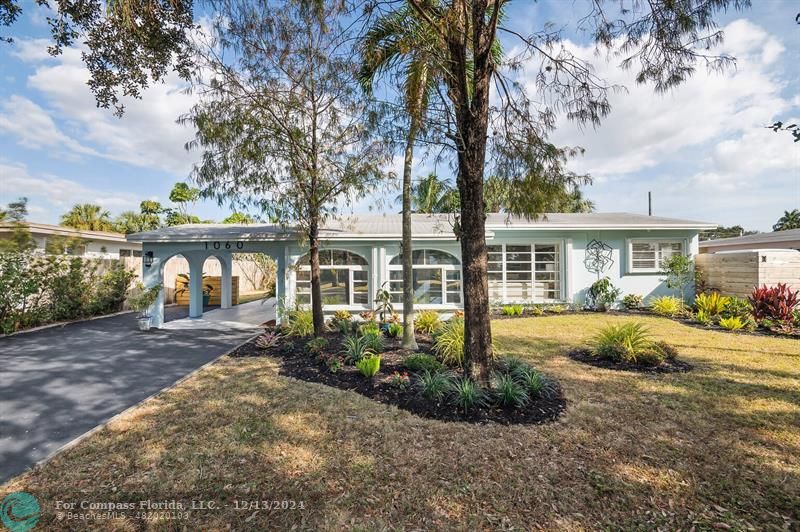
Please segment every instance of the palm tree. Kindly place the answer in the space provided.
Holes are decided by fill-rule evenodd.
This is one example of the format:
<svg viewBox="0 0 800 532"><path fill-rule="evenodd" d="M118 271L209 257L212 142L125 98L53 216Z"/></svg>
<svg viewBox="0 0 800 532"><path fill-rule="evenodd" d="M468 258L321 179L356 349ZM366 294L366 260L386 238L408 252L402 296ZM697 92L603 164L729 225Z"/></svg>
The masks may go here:
<svg viewBox="0 0 800 532"><path fill-rule="evenodd" d="M796 209L790 211L785 211L784 214L773 227L773 231L781 231L800 228L800 210Z"/></svg>
<svg viewBox="0 0 800 532"><path fill-rule="evenodd" d="M425 214L451 212L457 207L457 203L452 206L454 190L444 180L440 180L435 173L431 173L426 177L419 181L417 185L411 187L410 203L412 212Z"/></svg>
<svg viewBox="0 0 800 532"><path fill-rule="evenodd" d="M74 205L70 211L62 215L60 225L83 230L102 231L113 231L113 225L111 220L109 211L103 210L101 206L87 203Z"/></svg>
<svg viewBox="0 0 800 532"><path fill-rule="evenodd" d="M365 35L362 44L363 59L359 75L359 79L367 92L371 93L375 79L390 71L399 71L402 79L403 101L409 120L405 141L402 195L403 316L404 320L403 347L416 350L417 346L414 335L413 320L412 240L411 229L412 196L411 173L415 143L427 117L428 103L440 78L438 67L441 63L439 56L440 39L412 8L406 6L380 17Z"/></svg>

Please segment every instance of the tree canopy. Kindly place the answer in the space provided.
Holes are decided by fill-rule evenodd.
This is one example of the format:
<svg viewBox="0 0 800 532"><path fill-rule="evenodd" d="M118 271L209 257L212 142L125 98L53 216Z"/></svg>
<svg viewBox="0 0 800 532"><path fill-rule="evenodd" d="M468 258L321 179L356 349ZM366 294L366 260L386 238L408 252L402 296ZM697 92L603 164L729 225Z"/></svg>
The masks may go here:
<svg viewBox="0 0 800 532"><path fill-rule="evenodd" d="M785 211L783 215L781 216L773 227L773 231L782 231L792 229L800 229L800 209L794 209L791 211Z"/></svg>

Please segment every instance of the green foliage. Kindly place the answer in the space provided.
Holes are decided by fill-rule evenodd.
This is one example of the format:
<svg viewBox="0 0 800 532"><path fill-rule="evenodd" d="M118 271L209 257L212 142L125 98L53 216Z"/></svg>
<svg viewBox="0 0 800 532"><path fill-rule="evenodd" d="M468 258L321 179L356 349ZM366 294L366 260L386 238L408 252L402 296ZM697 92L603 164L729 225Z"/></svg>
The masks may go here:
<svg viewBox="0 0 800 532"><path fill-rule="evenodd" d="M135 311L139 312L142 317L147 317L147 312L149 309L156 301L162 288L160 284L146 289L141 282L138 282L131 291L128 297L128 305Z"/></svg>
<svg viewBox="0 0 800 532"><path fill-rule="evenodd" d="M451 380L446 374L440 371L433 371L425 370L417 376L416 385L422 395L427 398L440 403L451 390Z"/></svg>
<svg viewBox="0 0 800 532"><path fill-rule="evenodd" d="M348 321L352 320L352 315L349 311L345 310L336 310L333 315L333 319L337 321Z"/></svg>
<svg viewBox="0 0 800 532"><path fill-rule="evenodd" d="M407 357L403 362L403 366L409 370L416 373L420 373L425 371L430 372L440 372L444 369L442 363L434 357L434 356L422 353L416 353Z"/></svg>
<svg viewBox="0 0 800 532"><path fill-rule="evenodd" d="M0 222L11 225L11 232L4 238L0 239L0 253L7 252L26 252L35 249L36 244L25 221L28 212L27 207L27 198L23 197L16 201L8 203L7 209L0 209Z"/></svg>
<svg viewBox="0 0 800 532"><path fill-rule="evenodd" d="M464 350L464 319L454 317L446 322L436 333L434 339L433 350L444 363L453 366L460 366L463 364Z"/></svg>
<svg viewBox="0 0 800 532"><path fill-rule="evenodd" d="M748 299L732 296L727 298L721 314L724 317L739 317L745 322L751 318L752 307Z"/></svg>
<svg viewBox="0 0 800 532"><path fill-rule="evenodd" d="M627 309L632 310L640 308L643 304L644 300L644 296L637 294L628 294L623 297L622 302L623 306Z"/></svg>
<svg viewBox="0 0 800 532"><path fill-rule="evenodd" d="M614 303L621 293L621 289L614 287L611 281L608 277L603 277L592 284L588 290L587 301L590 308L603 311L608 310Z"/></svg>
<svg viewBox="0 0 800 532"><path fill-rule="evenodd" d="M328 345L328 340L323 337L317 337L312 339L307 342L305 347L307 352L313 355L317 355L323 352Z"/></svg>
<svg viewBox="0 0 800 532"><path fill-rule="evenodd" d="M722 296L717 292L711 292L698 294L695 299L695 305L699 313L700 311L713 318L720 315L724 311L729 300L729 298Z"/></svg>
<svg viewBox="0 0 800 532"><path fill-rule="evenodd" d="M510 316L521 316L524 311L524 305L506 305L502 307L501 312L503 315Z"/></svg>
<svg viewBox="0 0 800 532"><path fill-rule="evenodd" d="M498 359L495 365L497 371L510 374L514 374L522 370L530 367L529 364L520 358L511 356L505 356Z"/></svg>
<svg viewBox="0 0 800 532"><path fill-rule="evenodd" d="M418 332L428 334L433 334L441 325L441 321L438 313L434 310L424 310L416 315L414 322L415 330Z"/></svg>
<svg viewBox="0 0 800 532"><path fill-rule="evenodd" d="M526 388L516 380L513 375L506 373L495 373L493 376L493 392L496 402L503 407L508 407L519 408L524 406L530 401Z"/></svg>
<svg viewBox="0 0 800 532"><path fill-rule="evenodd" d="M659 315L673 317L679 315L684 309L683 299L672 296L662 296L651 299L650 303L650 307L652 311Z"/></svg>
<svg viewBox="0 0 800 532"><path fill-rule="evenodd" d="M598 357L616 362L622 362L643 365L657 365L668 359L674 359L677 353L673 347L666 343L653 341L646 327L640 323L634 322L628 322L621 325L609 325L600 330L592 339L590 343L593 355Z"/></svg>
<svg viewBox="0 0 800 532"><path fill-rule="evenodd" d="M252 224L255 220L250 216L246 214L239 212L234 212L222 220L222 224Z"/></svg>
<svg viewBox="0 0 800 532"><path fill-rule="evenodd" d="M725 329L730 330L741 330L745 328L745 322L743 322L741 318L734 316L733 317L721 318L719 321L719 326Z"/></svg>
<svg viewBox="0 0 800 532"><path fill-rule="evenodd" d="M708 312L704 310L698 310L695 315L694 318L696 322L706 326L710 325L713 321L712 316L708 314Z"/></svg>
<svg viewBox="0 0 800 532"><path fill-rule="evenodd" d="M475 408L479 408L485 406L487 402L485 393L477 383L468 377L459 377L452 380L450 384L451 400L455 406L462 410L465 414Z"/></svg>
<svg viewBox="0 0 800 532"><path fill-rule="evenodd" d="M384 343L383 336L379 329L368 329L362 332L362 338L363 340L371 351L378 353L382 351L384 347Z"/></svg>
<svg viewBox="0 0 800 532"><path fill-rule="evenodd" d="M381 355L369 355L355 362L355 365L359 372L367 378L371 378L375 376L380 369Z"/></svg>
<svg viewBox="0 0 800 532"><path fill-rule="evenodd" d="M784 214L781 216L773 227L773 231L781 231L800 228L800 209L794 209L791 211L784 211ZM798 137L795 131L796 140Z"/></svg>
<svg viewBox="0 0 800 532"><path fill-rule="evenodd" d="M367 321L359 325L359 333L363 335L369 334L372 335L380 335L380 328L378 324L373 321Z"/></svg>
<svg viewBox="0 0 800 532"><path fill-rule="evenodd" d="M609 325L599 331L591 340L592 351L596 356L618 362L635 362L636 355L649 348L653 344L646 326L636 322L628 322L621 325Z"/></svg>
<svg viewBox="0 0 800 532"><path fill-rule="evenodd" d="M52 256L41 256L25 252L0 252L0 331L7 334L22 329L57 321L78 319L121 310L131 281L134 277L132 272L126 271L121 263L114 263L105 273L100 273L98 262L74 257ZM156 297L160 287L155 289Z"/></svg>
<svg viewBox="0 0 800 532"><path fill-rule="evenodd" d="M347 362L353 364L368 356L375 354L375 352L369 347L368 340L363 336L350 336L345 339L343 345L344 349L343 353Z"/></svg>
<svg viewBox="0 0 800 532"><path fill-rule="evenodd" d="M553 304L551 305L547 305L545 308L546 311L555 314L560 314L565 312L570 309L569 308L568 306L564 305L557 304Z"/></svg>
<svg viewBox="0 0 800 532"><path fill-rule="evenodd" d="M392 376L392 380L391 381L392 385L403 390L407 389L411 386L411 381L410 377L407 372L401 372L395 371Z"/></svg>
<svg viewBox="0 0 800 532"><path fill-rule="evenodd" d="M533 305L529 307L528 308L528 313L533 316L540 316L544 314L544 310L539 306L537 305Z"/></svg>
<svg viewBox="0 0 800 532"><path fill-rule="evenodd" d="M283 327L286 334L290 336L301 337L311 336L314 332L313 327L313 316L310 310L295 309L286 312L286 322Z"/></svg>
<svg viewBox="0 0 800 532"><path fill-rule="evenodd" d="M112 231L114 230L109 211L103 210L101 206L87 203L74 205L71 210L61 216L60 225L82 230L101 231Z"/></svg>
<svg viewBox="0 0 800 532"><path fill-rule="evenodd" d="M376 295L374 302L376 306L376 310L379 314L381 323L386 322L386 316L390 315L395 311L392 302L392 297L389 291L385 288L386 282L384 285L376 291Z"/></svg>
<svg viewBox="0 0 800 532"><path fill-rule="evenodd" d="M688 256L681 254L675 254L661 263L662 273L666 276L663 280L669 288L679 290L681 302L685 301L685 289L695 281L694 262Z"/></svg>
<svg viewBox="0 0 800 532"><path fill-rule="evenodd" d="M528 366L522 367L512 373L513 378L522 385L530 398L538 398L544 396L550 391L552 384L542 373Z"/></svg>
<svg viewBox="0 0 800 532"><path fill-rule="evenodd" d="M395 338L403 334L403 326L399 323L390 323L386 328L386 335L391 338Z"/></svg>

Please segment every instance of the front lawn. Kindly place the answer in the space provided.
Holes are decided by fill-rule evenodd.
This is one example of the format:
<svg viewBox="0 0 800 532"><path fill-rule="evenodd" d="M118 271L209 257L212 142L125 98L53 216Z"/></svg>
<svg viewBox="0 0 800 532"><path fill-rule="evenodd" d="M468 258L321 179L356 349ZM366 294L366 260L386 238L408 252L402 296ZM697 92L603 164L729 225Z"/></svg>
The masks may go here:
<svg viewBox="0 0 800 532"><path fill-rule="evenodd" d="M592 367L565 356L603 324L624 322L633 318L598 314L494 321L495 342L501 352L526 358L560 382L567 399L567 410L556 422L531 426L476 425L423 419L355 393L279 376L277 361L269 358L226 358L169 392L149 402L39 469L8 482L0 493L25 490L37 496L45 513L39 526L86 529L86 521L54 521L55 501L113 501L212 500L218 508L190 511L188 521L161 521L159 527L196 529L323 528L601 528L795 528L800 526L800 340L710 332L654 317L635 318L649 326L656 337L671 342L695 369L687 373L643 374ZM294 501L295 509L260 509L234 501ZM135 529L141 525L120 520L113 522L119 529Z"/></svg>

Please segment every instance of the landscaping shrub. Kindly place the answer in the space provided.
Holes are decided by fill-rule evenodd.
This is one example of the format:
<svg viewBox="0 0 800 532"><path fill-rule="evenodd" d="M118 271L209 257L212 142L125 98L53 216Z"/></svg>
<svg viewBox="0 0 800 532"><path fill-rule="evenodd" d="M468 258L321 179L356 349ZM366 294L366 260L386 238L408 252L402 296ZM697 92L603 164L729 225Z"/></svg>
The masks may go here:
<svg viewBox="0 0 800 532"><path fill-rule="evenodd" d="M385 330L387 336L391 338L395 338L401 335L403 331L403 327L400 323L392 322L388 324Z"/></svg>
<svg viewBox="0 0 800 532"><path fill-rule="evenodd" d="M696 275L693 260L682 254L675 254L661 263L662 273L666 276L663 280L669 288L676 289L680 291L680 302L685 301L685 292L687 287L695 281Z"/></svg>
<svg viewBox="0 0 800 532"><path fill-rule="evenodd" d="M410 375L406 372L401 372L395 371L392 376L392 380L391 381L392 385L403 390L405 390L409 388L411 384Z"/></svg>
<svg viewBox="0 0 800 532"><path fill-rule="evenodd" d="M281 336L274 332L268 332L261 335L257 338L255 343L258 348L264 350L273 348L277 346L280 340Z"/></svg>
<svg viewBox="0 0 800 532"><path fill-rule="evenodd" d="M318 337L311 340L306 343L305 348L308 353L313 355L317 355L323 352L328 345L328 340L323 337Z"/></svg>
<svg viewBox="0 0 800 532"><path fill-rule="evenodd" d="M134 274L118 262L113 263L111 269L100 275L97 261L87 260L76 257L54 256L42 256L23 251L0 252L0 331L6 334L19 330L56 321L71 320L120 311Z"/></svg>
<svg viewBox="0 0 800 532"><path fill-rule="evenodd" d="M358 327L360 334L365 335L380 335L381 331L379 326L376 322L372 321L368 321L362 324Z"/></svg>
<svg viewBox="0 0 800 532"><path fill-rule="evenodd" d="M676 354L674 348L663 342L654 342L651 338L647 329L644 325L636 322L629 322L621 325L609 325L599 331L591 341L592 353L596 357L618 362L646 365L657 365L668 359L674 359Z"/></svg>
<svg viewBox="0 0 800 532"><path fill-rule="evenodd" d="M521 305L506 305L501 308L501 314L508 316L521 316L524 311L524 307Z"/></svg>
<svg viewBox="0 0 800 532"><path fill-rule="evenodd" d="M764 286L754 288L749 300L752 307L752 315L757 322L767 321L773 322L786 327L791 327L793 323L794 315L793 313L798 304L798 292L791 290L785 283L780 283L776 286L770 287Z"/></svg>
<svg viewBox="0 0 800 532"><path fill-rule="evenodd" d="M729 298L722 296L717 292L711 292L698 294L695 299L695 306L698 312L703 312L710 317L715 317L721 314L724 310Z"/></svg>
<svg viewBox="0 0 800 532"><path fill-rule="evenodd" d="M451 389L451 380L446 374L440 371L430 371L426 370L417 376L416 385L422 395L429 399L437 402L441 402Z"/></svg>
<svg viewBox="0 0 800 532"><path fill-rule="evenodd" d="M719 326L725 329L730 330L741 330L745 328L745 324L740 317L733 316L735 317L721 318L719 321Z"/></svg>
<svg viewBox="0 0 800 532"><path fill-rule="evenodd" d="M621 289L614 287L611 281L608 277L604 277L594 282L590 287L587 294L587 303L590 308L603 311L608 310L614 303L621 292Z"/></svg>
<svg viewBox="0 0 800 532"><path fill-rule="evenodd" d="M632 310L640 308L643 304L644 300L644 296L637 294L628 294L623 297L622 302L623 306L627 309Z"/></svg>
<svg viewBox="0 0 800 532"><path fill-rule="evenodd" d="M661 296L652 299L650 302L650 307L652 311L659 315L672 317L676 316L682 312L684 308L683 300L674 296Z"/></svg>
<svg viewBox="0 0 800 532"><path fill-rule="evenodd" d="M450 385L452 403L460 409L466 414L472 409L481 407L486 405L486 394L476 382L467 377L459 377L451 380Z"/></svg>
<svg viewBox="0 0 800 532"><path fill-rule="evenodd" d="M383 336L379 329L372 329L370 328L362 333L362 338L366 345L368 349L376 353L383 351L384 345Z"/></svg>
<svg viewBox="0 0 800 532"><path fill-rule="evenodd" d="M495 373L493 376L493 393L496 401L500 406L517 408L525 406L529 402L529 397L526 390L512 375L505 373Z"/></svg>
<svg viewBox="0 0 800 532"><path fill-rule="evenodd" d="M517 357L509 356L505 356L498 359L495 365L496 370L504 373L513 374L517 372L530 367L528 363Z"/></svg>
<svg viewBox="0 0 800 532"><path fill-rule="evenodd" d="M533 316L540 316L544 314L544 310L539 306L533 305L528 308L528 312Z"/></svg>
<svg viewBox="0 0 800 532"><path fill-rule="evenodd" d="M434 357L434 356L422 353L417 353L409 356L404 360L403 365L404 367L413 372L418 373L425 371L434 372L438 372L442 371L443 367L442 363Z"/></svg>
<svg viewBox="0 0 800 532"><path fill-rule="evenodd" d="M542 373L526 365L525 367L521 367L511 375L517 382L523 386L530 398L538 398L547 394L551 388L552 384Z"/></svg>
<svg viewBox="0 0 800 532"><path fill-rule="evenodd" d="M547 311L551 313L557 314L561 314L569 309L569 307L565 305L556 304L552 304L554 305L549 305L544 309Z"/></svg>
<svg viewBox="0 0 800 532"><path fill-rule="evenodd" d="M711 316L706 311L702 310L698 310L694 317L696 322L706 326L711 325L713 321Z"/></svg>
<svg viewBox="0 0 800 532"><path fill-rule="evenodd" d="M311 310L294 309L286 312L286 322L283 327L286 334L290 336L301 337L311 336L314 332L313 325L313 316Z"/></svg>
<svg viewBox="0 0 800 532"><path fill-rule="evenodd" d="M374 354L372 355L366 356L356 362L355 365L362 375L368 378L372 378L376 375L380 368L381 356Z"/></svg>
<svg viewBox="0 0 800 532"><path fill-rule="evenodd" d="M464 346L464 322L463 318L452 318L441 327L435 335L433 349L439 358L446 364L453 366L460 366L463 364Z"/></svg>
<svg viewBox="0 0 800 532"><path fill-rule="evenodd" d="M744 323L752 319L751 313L752 309L750 302L747 299L731 296L726 299L723 310L721 314L724 317L739 317Z"/></svg>
<svg viewBox="0 0 800 532"><path fill-rule="evenodd" d="M345 310L338 310L334 312L332 320L337 321L352 321L352 315L349 311Z"/></svg>
<svg viewBox="0 0 800 532"><path fill-rule="evenodd" d="M418 313L415 318L414 324L416 332L428 334L433 334L441 325L441 321L438 312L431 310L425 310Z"/></svg>
<svg viewBox="0 0 800 532"><path fill-rule="evenodd" d="M366 357L375 354L373 350L369 348L368 340L363 336L348 336L344 341L343 345L344 349L344 356L348 363L354 364Z"/></svg>

